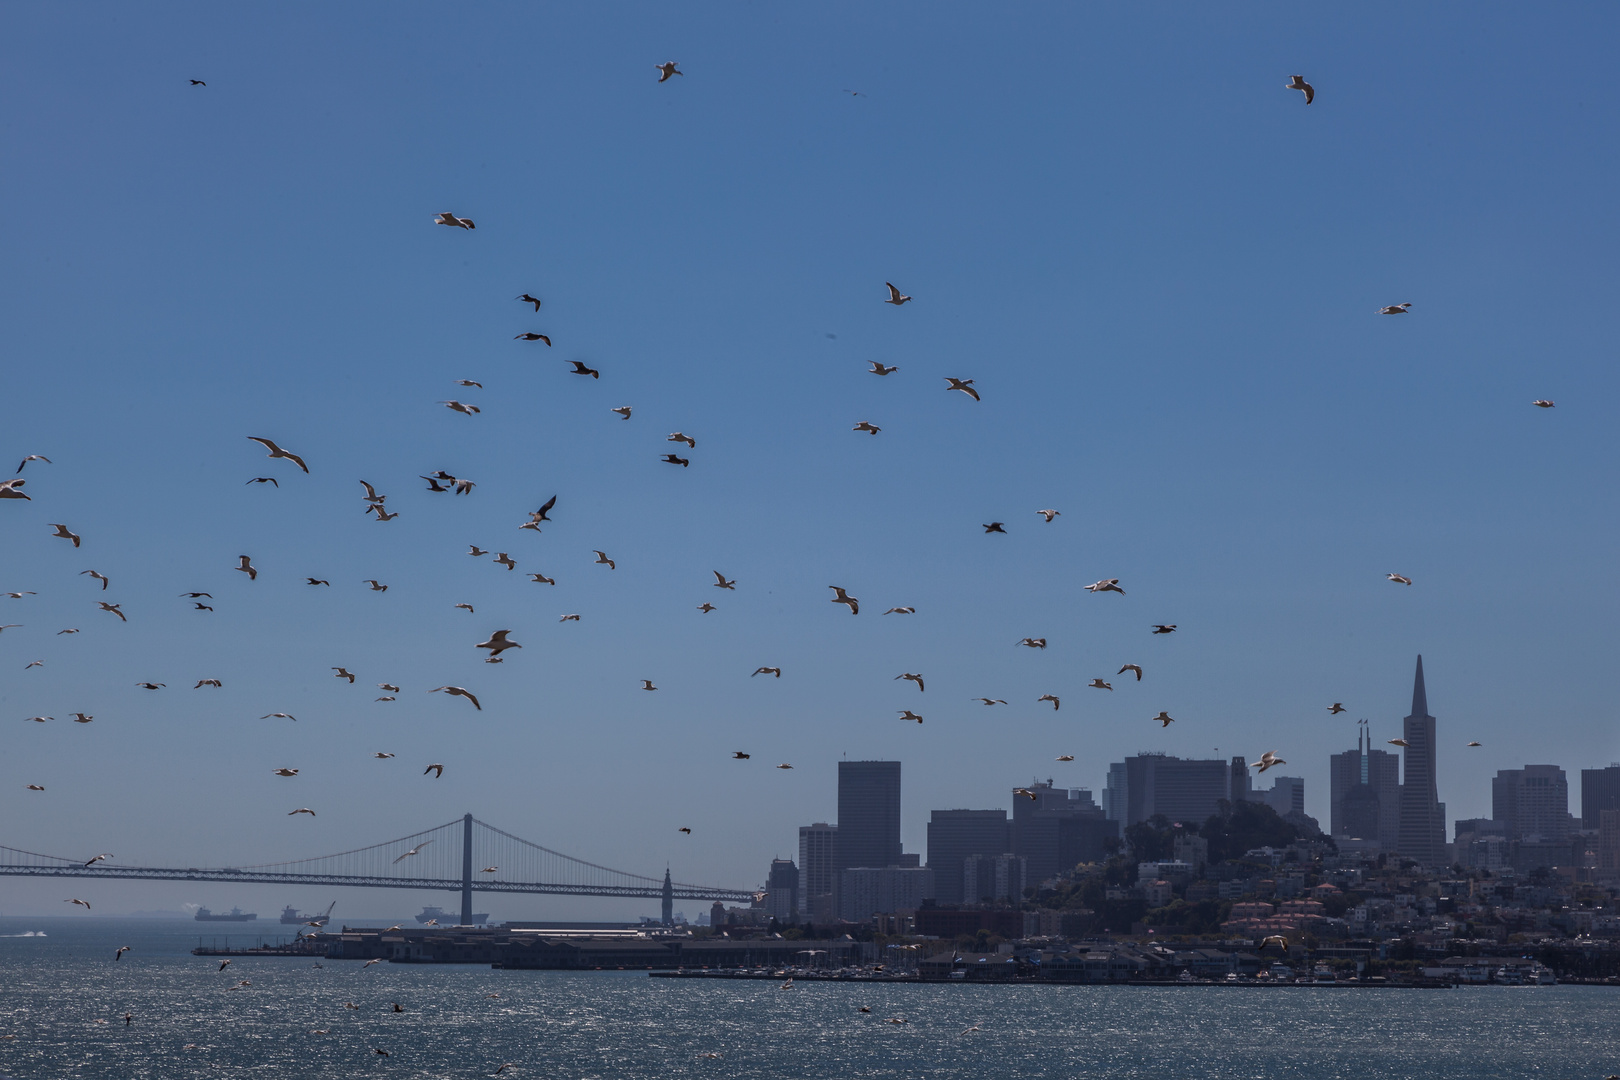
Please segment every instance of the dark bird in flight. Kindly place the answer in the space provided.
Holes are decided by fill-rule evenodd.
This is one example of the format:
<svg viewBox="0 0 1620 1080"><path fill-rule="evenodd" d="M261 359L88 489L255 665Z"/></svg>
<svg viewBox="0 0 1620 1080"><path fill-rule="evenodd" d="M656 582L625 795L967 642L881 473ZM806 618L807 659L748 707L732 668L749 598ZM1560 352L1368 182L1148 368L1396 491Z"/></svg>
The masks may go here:
<svg viewBox="0 0 1620 1080"><path fill-rule="evenodd" d="M570 373L591 377L594 379L599 379L600 375L599 371L588 366L582 361L576 360L570 361L574 370Z"/></svg>
<svg viewBox="0 0 1620 1080"><path fill-rule="evenodd" d="M536 583L541 583L555 586L555 580L540 573L534 573L530 575L532 581Z"/></svg>
<svg viewBox="0 0 1620 1080"><path fill-rule="evenodd" d="M612 559L603 551L593 549L597 557L593 564L604 564L609 566L611 570L616 570L616 562Z"/></svg>
<svg viewBox="0 0 1620 1080"><path fill-rule="evenodd" d="M450 212L446 212L437 215L434 220L438 224L472 230L477 228L471 219L462 219Z"/></svg>
<svg viewBox="0 0 1620 1080"><path fill-rule="evenodd" d="M1174 722L1174 718L1170 717L1167 712L1162 710L1159 714L1152 719L1158 720L1161 724L1161 728L1168 727L1170 723Z"/></svg>
<svg viewBox="0 0 1620 1080"><path fill-rule="evenodd" d="M993 533L1007 534L1003 522L996 521L988 524L982 524L986 534Z"/></svg>
<svg viewBox="0 0 1620 1080"><path fill-rule="evenodd" d="M434 773L436 778L442 778L444 768L443 764L435 763L429 765L424 771L423 775L427 775L430 771Z"/></svg>
<svg viewBox="0 0 1620 1080"><path fill-rule="evenodd" d="M872 424L868 421L862 420L851 429L857 432L862 432L875 435L881 431L881 428Z"/></svg>
<svg viewBox="0 0 1620 1080"><path fill-rule="evenodd" d="M154 690L165 687L167 684L148 682L139 682L136 685L149 690Z"/></svg>
<svg viewBox="0 0 1620 1080"><path fill-rule="evenodd" d="M688 468L690 463L689 459L680 457L673 453L670 453L663 456L661 460L668 463L675 464Z"/></svg>
<svg viewBox="0 0 1620 1080"><path fill-rule="evenodd" d="M1153 634L1167 634L1176 632L1177 628L1177 624L1154 624L1152 631Z"/></svg>
<svg viewBox="0 0 1620 1080"><path fill-rule="evenodd" d="M677 66L678 62L670 61L659 65L655 65L655 69L661 73L658 82L661 83L668 81L672 76L679 75L684 76L684 72L680 71Z"/></svg>
<svg viewBox="0 0 1620 1080"><path fill-rule="evenodd" d="M309 471L304 461L300 456L284 450L271 440L260 437L247 437L252 441L259 442L269 450L268 458L283 458L295 462L307 475Z"/></svg>
<svg viewBox="0 0 1620 1080"><path fill-rule="evenodd" d="M859 607L858 599L848 595L844 588L834 585L828 587L835 591L835 597L831 598L830 602L845 604L849 607L853 615L858 615Z"/></svg>
<svg viewBox="0 0 1620 1080"><path fill-rule="evenodd" d="M1409 302L1399 304L1386 306L1379 309L1380 314L1392 315L1407 314L1412 304Z"/></svg>
<svg viewBox="0 0 1620 1080"><path fill-rule="evenodd" d="M257 483L270 483L279 488L279 483L275 477L255 477L246 482L245 486Z"/></svg>
<svg viewBox="0 0 1620 1080"><path fill-rule="evenodd" d="M256 580L258 570L252 566L250 558L247 554L239 556L240 565L234 569L248 574L251 580Z"/></svg>
<svg viewBox="0 0 1620 1080"><path fill-rule="evenodd" d="M1142 669L1139 665L1128 663L1122 666L1116 674L1122 674L1128 671L1133 672L1136 677L1136 681L1141 681L1143 674Z"/></svg>
<svg viewBox="0 0 1620 1080"><path fill-rule="evenodd" d="M179 594L183 597L194 599L203 598L207 598L212 599L211 594L206 592L194 591L189 593Z"/></svg>
<svg viewBox="0 0 1620 1080"><path fill-rule="evenodd" d="M919 691L925 691L925 686L923 677L917 673L905 673L895 677L895 680L905 680L914 682L919 687Z"/></svg>
<svg viewBox="0 0 1620 1080"><path fill-rule="evenodd" d="M1303 76L1299 75L1293 75L1285 88L1298 90L1304 93L1307 106L1312 103L1314 99L1314 89L1309 83L1305 82Z"/></svg>
<svg viewBox="0 0 1620 1080"><path fill-rule="evenodd" d="M1021 646L1043 649L1047 648L1047 638L1035 638L1027 637L1014 644Z"/></svg>
<svg viewBox="0 0 1620 1080"><path fill-rule="evenodd" d="M119 604L109 604L103 601L98 601L98 607L102 610L107 611L116 615L123 621L127 622L125 615L121 612Z"/></svg>
<svg viewBox="0 0 1620 1080"><path fill-rule="evenodd" d="M1555 402L1543 399L1539 399L1532 402L1533 406L1544 408L1551 408L1555 407Z"/></svg>
<svg viewBox="0 0 1620 1080"><path fill-rule="evenodd" d="M109 578L92 569L80 572L80 576L88 575L101 582L102 591L106 590L109 583Z"/></svg>
<svg viewBox="0 0 1620 1080"><path fill-rule="evenodd" d="M692 831L689 827L681 827L677 831L685 834L690 835Z"/></svg>
<svg viewBox="0 0 1620 1080"><path fill-rule="evenodd" d="M81 537L67 529L66 525L55 523L50 523L50 527L57 531L53 534L57 537L70 540L75 548L81 547ZM13 484L18 484L22 481L12 481Z"/></svg>
<svg viewBox="0 0 1620 1080"><path fill-rule="evenodd" d="M713 587L730 590L734 591L735 579L728 580L718 571L713 571L714 575L717 579Z"/></svg>
<svg viewBox="0 0 1620 1080"><path fill-rule="evenodd" d="M761 674L767 674L779 679L781 676L781 671L780 667L760 667L753 672L751 677Z"/></svg>
<svg viewBox="0 0 1620 1080"><path fill-rule="evenodd" d="M1095 593L1115 592L1125 596L1125 591L1119 587L1119 579L1105 579L1084 587L1086 591L1091 591Z"/></svg>
<svg viewBox="0 0 1620 1080"><path fill-rule="evenodd" d="M1346 708L1340 703L1336 702L1327 708L1329 712L1334 715L1346 711Z"/></svg>
<svg viewBox="0 0 1620 1080"><path fill-rule="evenodd" d="M222 681L218 679L202 679L195 684L194 689L200 688L204 686L208 686L216 688L222 688Z"/></svg>
<svg viewBox="0 0 1620 1080"><path fill-rule="evenodd" d="M201 80L189 79L190 85L197 86L207 86L206 82Z"/></svg>
<svg viewBox="0 0 1620 1080"><path fill-rule="evenodd" d="M115 961L121 960L121 956L126 952L131 951L131 947L127 946L123 946L118 949L115 954Z"/></svg>
<svg viewBox="0 0 1620 1080"><path fill-rule="evenodd" d="M735 760L745 760L750 759L751 755L747 753L739 751L735 751L731 757Z"/></svg>
<svg viewBox="0 0 1620 1080"><path fill-rule="evenodd" d="M972 387L975 380L971 379L964 380L952 377L945 377L949 384L947 390L958 390L968 395L976 401L982 400L979 393Z"/></svg>
<svg viewBox="0 0 1620 1080"><path fill-rule="evenodd" d="M889 298L883 302L898 306L902 305L912 300L912 296L904 295L891 283L885 283L889 293Z"/></svg>
<svg viewBox="0 0 1620 1080"><path fill-rule="evenodd" d="M715 610L717 610L716 606L710 603L706 602L703 604L698 606L698 609L706 614Z"/></svg>
<svg viewBox="0 0 1620 1080"><path fill-rule="evenodd" d="M522 302L532 303L534 311L538 312L542 304L541 300L526 292L515 299Z"/></svg>
<svg viewBox="0 0 1620 1080"><path fill-rule="evenodd" d="M877 361L871 361L871 366L868 372L881 376L885 376L898 370L898 366L886 366Z"/></svg>
<svg viewBox="0 0 1620 1080"><path fill-rule="evenodd" d="M211 611L209 612L215 611L213 607L204 604L200 602L194 602L194 610Z"/></svg>
<svg viewBox="0 0 1620 1080"><path fill-rule="evenodd" d="M516 336L513 340L538 341L543 341L548 347L552 345L551 339L547 335L531 332L527 332Z"/></svg>
<svg viewBox="0 0 1620 1080"><path fill-rule="evenodd" d="M307 577L306 580L308 585L313 586L323 586L330 587L330 581L323 579L318 579L311 577Z"/></svg>

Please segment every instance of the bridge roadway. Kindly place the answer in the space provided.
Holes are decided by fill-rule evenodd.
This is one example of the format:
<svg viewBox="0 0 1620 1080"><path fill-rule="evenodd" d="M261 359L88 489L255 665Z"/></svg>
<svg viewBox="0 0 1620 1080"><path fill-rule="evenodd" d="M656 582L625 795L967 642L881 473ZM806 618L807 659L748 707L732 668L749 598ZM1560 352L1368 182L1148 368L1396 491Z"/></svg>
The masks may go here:
<svg viewBox="0 0 1620 1080"><path fill-rule="evenodd" d="M430 890L462 893L462 923L471 923L472 892L661 899L664 919L670 921L673 900L712 900L748 903L761 894L754 891L673 883L667 870L660 886L654 879L619 871L607 871L627 879L639 879L622 885L599 881L532 881L473 879L473 816L468 813L462 820L461 877L412 877L376 874L290 872L272 867L220 868L129 867L98 862L88 865L51 856L53 863L0 862L0 876L63 878L67 877L124 880L168 880ZM563 855L569 862L599 870L605 869ZM0 849L0 858L10 857L15 849Z"/></svg>

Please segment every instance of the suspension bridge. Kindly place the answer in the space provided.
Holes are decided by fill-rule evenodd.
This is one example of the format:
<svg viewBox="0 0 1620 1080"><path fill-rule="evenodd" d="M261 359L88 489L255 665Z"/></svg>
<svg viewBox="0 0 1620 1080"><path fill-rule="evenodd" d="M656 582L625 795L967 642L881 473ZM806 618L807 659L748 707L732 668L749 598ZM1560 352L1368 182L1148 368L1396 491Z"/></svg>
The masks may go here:
<svg viewBox="0 0 1620 1080"><path fill-rule="evenodd" d="M661 899L663 922L669 923L674 899L751 902L759 892L673 882L667 869L662 879L616 870L570 856L520 838L468 815L454 821L393 840L315 858L235 867L198 868L126 866L104 859L82 860L41 854L0 845L0 876L94 878L124 880L170 880L430 890L460 892L462 924L472 923L472 893L511 893Z"/></svg>

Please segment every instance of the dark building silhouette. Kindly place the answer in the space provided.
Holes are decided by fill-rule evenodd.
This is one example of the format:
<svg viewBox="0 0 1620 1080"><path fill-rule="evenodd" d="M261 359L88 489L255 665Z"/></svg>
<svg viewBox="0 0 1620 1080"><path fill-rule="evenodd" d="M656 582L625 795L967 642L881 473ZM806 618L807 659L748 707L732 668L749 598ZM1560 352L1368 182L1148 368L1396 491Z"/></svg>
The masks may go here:
<svg viewBox="0 0 1620 1080"><path fill-rule="evenodd" d="M1032 783L1027 789L1035 798L1015 794L1011 834L1012 852L1025 860L1025 882L1036 885L1083 862L1099 862L1105 855L1104 838L1120 836L1119 823L1107 819L1102 808L1096 805L1089 791L1058 789L1049 781Z"/></svg>
<svg viewBox="0 0 1620 1080"><path fill-rule="evenodd" d="M1005 810L933 810L927 831L927 864L934 872L935 897L941 905L962 903L964 896L964 861L971 856L996 856L1012 851L1008 818Z"/></svg>
<svg viewBox="0 0 1620 1080"><path fill-rule="evenodd" d="M1548 842L1560 842L1569 839L1572 824L1568 810L1568 787L1565 772L1556 765L1526 765L1522 769L1499 770L1492 782L1492 819L1503 824L1509 840L1537 839Z"/></svg>
<svg viewBox="0 0 1620 1080"><path fill-rule="evenodd" d="M831 922L835 913L834 889L837 877L834 860L834 848L837 826L819 822L808 826L799 827L799 900L801 915L813 922L822 923Z"/></svg>
<svg viewBox="0 0 1620 1080"><path fill-rule="evenodd" d="M1384 851L1393 851L1398 846L1401 796L1399 756L1393 753L1373 748L1365 720L1358 723L1358 749L1334 755L1330 760L1330 832L1334 836L1377 841Z"/></svg>
<svg viewBox="0 0 1620 1080"><path fill-rule="evenodd" d="M856 867L885 867L901 865L901 761L840 761L838 767L838 821L833 845L835 870Z"/></svg>
<svg viewBox="0 0 1620 1080"><path fill-rule="evenodd" d="M1400 854L1425 866L1440 866L1446 862L1445 811L1437 796L1436 771L1436 719L1428 714L1423 664L1420 654L1416 663L1411 714L1404 718L1405 759L1404 782L1401 789L1400 818L1397 848Z"/></svg>
<svg viewBox="0 0 1620 1080"><path fill-rule="evenodd" d="M1172 821L1201 824L1218 811L1220 801L1247 801L1252 790L1247 764L1241 756L1227 761L1216 759L1186 760L1159 753L1148 753L1125 758L1122 770L1110 768L1110 785L1122 774L1124 781L1123 800L1125 811L1121 826L1133 825L1160 813ZM1114 802L1117 807L1120 797L1115 788Z"/></svg>
<svg viewBox="0 0 1620 1080"><path fill-rule="evenodd" d="M800 908L798 898L799 881L800 875L797 867L792 860L772 859L766 883L765 906L770 915L780 923L796 923L799 919Z"/></svg>
<svg viewBox="0 0 1620 1080"><path fill-rule="evenodd" d="M1620 764L1612 764L1606 768L1581 770L1581 805L1582 829L1597 830L1601 828L1601 815L1603 811L1620 811Z"/></svg>

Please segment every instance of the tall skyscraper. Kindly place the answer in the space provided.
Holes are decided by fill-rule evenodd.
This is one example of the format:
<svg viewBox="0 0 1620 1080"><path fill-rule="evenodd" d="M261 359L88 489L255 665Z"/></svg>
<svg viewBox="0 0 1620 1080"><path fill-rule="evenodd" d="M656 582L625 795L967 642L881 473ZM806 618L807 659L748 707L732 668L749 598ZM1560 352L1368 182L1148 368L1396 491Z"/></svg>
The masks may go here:
<svg viewBox="0 0 1620 1080"><path fill-rule="evenodd" d="M838 821L834 845L835 869L895 866L901 864L901 761L840 761L838 765Z"/></svg>
<svg viewBox="0 0 1620 1080"><path fill-rule="evenodd" d="M783 924L799 922L798 886L800 874L792 860L772 859L766 883L765 907L772 918Z"/></svg>
<svg viewBox="0 0 1620 1080"><path fill-rule="evenodd" d="M934 870L935 897L942 905L964 902L963 861L972 856L995 856L1011 852L1011 841L1006 810L933 810L927 831L927 855L929 868Z"/></svg>
<svg viewBox="0 0 1620 1080"><path fill-rule="evenodd" d="M1355 750L1333 755L1330 761L1330 831L1333 836L1378 842L1383 851L1394 851L1398 845L1401 795L1398 754L1372 748L1371 736L1364 720L1358 724L1358 744Z"/></svg>
<svg viewBox="0 0 1620 1080"><path fill-rule="evenodd" d="M1057 789L1048 781L1032 783L1026 790L1035 797L1015 796L1011 836L1013 853L1024 858L1027 883L1037 884L1073 868L1079 863L1100 861L1105 855L1104 838L1119 836L1120 824L1108 819L1087 790Z"/></svg>
<svg viewBox="0 0 1620 1080"><path fill-rule="evenodd" d="M836 878L834 847L838 827L825 823L799 827L799 863L800 879L799 900L801 913L813 922L824 923L832 921L835 911L834 893Z"/></svg>
<svg viewBox="0 0 1620 1080"><path fill-rule="evenodd" d="M1273 779L1272 787L1268 790L1254 792L1255 797L1261 798L1280 816L1286 816L1291 813L1304 814L1304 779L1298 777L1278 776Z"/></svg>
<svg viewBox="0 0 1620 1080"><path fill-rule="evenodd" d="M1124 762L1110 764L1106 785L1103 794L1103 807L1108 820L1120 822L1122 826L1126 819L1128 804L1128 774Z"/></svg>
<svg viewBox="0 0 1620 1080"><path fill-rule="evenodd" d="M1538 838L1545 841L1564 841L1570 837L1571 822L1568 810L1568 787L1565 772L1556 765L1526 765L1523 769L1499 770L1492 783L1492 819L1503 824L1511 841Z"/></svg>
<svg viewBox="0 0 1620 1080"><path fill-rule="evenodd" d="M1411 714L1404 718L1405 761L1404 776L1401 792L1398 852L1424 866L1444 865L1446 854L1444 810L1437 797L1436 770L1436 719L1428 714L1423 664L1421 654L1416 663Z"/></svg>
<svg viewBox="0 0 1620 1080"><path fill-rule="evenodd" d="M1243 758L1235 756L1230 762L1217 759L1185 760L1160 753L1150 753L1127 757L1123 763L1125 782L1125 813L1121 823L1122 828L1161 814L1173 821L1200 824L1217 812L1220 801L1234 802L1248 800L1251 790L1248 768ZM1036 872L1032 866L1030 873L1033 880ZM1115 775L1111 767L1110 784Z"/></svg>
<svg viewBox="0 0 1620 1080"><path fill-rule="evenodd" d="M1601 769L1582 769L1581 774L1581 788L1582 828L1592 830L1601 829L1601 813L1606 810L1620 810L1620 762Z"/></svg>

